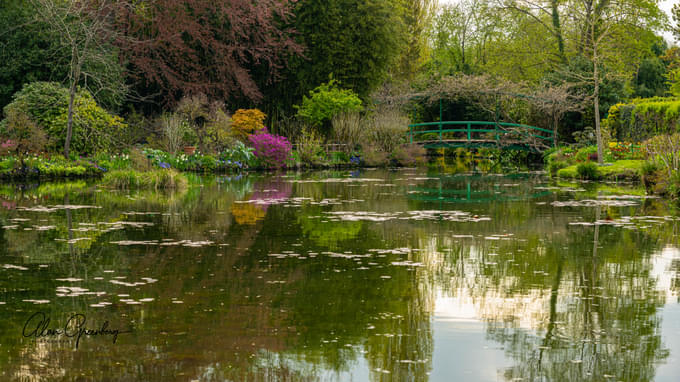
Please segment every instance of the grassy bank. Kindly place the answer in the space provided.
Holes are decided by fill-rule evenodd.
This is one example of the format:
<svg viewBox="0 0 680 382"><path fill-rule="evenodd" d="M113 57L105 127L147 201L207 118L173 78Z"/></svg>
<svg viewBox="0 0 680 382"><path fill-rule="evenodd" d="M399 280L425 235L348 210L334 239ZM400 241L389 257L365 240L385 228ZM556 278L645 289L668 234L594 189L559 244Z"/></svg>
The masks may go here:
<svg viewBox="0 0 680 382"><path fill-rule="evenodd" d="M569 179L619 181L632 181L644 186L647 193L680 199L680 134L676 133L671 135L662 134L649 139L641 144L635 145L630 143L610 142L608 148L603 151L605 164L598 165L597 149L594 145L577 149L570 147L560 147L551 151L545 158L546 169L553 178Z"/></svg>
<svg viewBox="0 0 680 382"><path fill-rule="evenodd" d="M556 174L558 178L573 179L609 180L617 181L622 180L639 181L642 177L642 167L646 161L642 160L619 160L602 166L599 166L592 162L581 163L572 165L558 170ZM586 164L591 163L592 165Z"/></svg>
<svg viewBox="0 0 680 382"><path fill-rule="evenodd" d="M183 189L187 187L188 183L187 177L183 174L174 170L169 169L165 170L140 171L130 170L117 170L106 173L102 180L102 185L108 187L120 189L151 189L155 190L166 189Z"/></svg>

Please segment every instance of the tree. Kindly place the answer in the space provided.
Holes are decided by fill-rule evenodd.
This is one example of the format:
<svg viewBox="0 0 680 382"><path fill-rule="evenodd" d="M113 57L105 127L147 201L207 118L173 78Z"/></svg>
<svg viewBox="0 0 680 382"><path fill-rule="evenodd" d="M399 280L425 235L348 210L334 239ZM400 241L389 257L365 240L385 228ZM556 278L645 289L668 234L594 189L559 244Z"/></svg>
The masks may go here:
<svg viewBox="0 0 680 382"><path fill-rule="evenodd" d="M594 91L593 72L592 61L586 57L577 55L569 56L568 62L545 74L542 80L552 87L564 87L575 101L578 100L581 106L579 110L571 110L566 112L561 128L560 134L563 140L571 137L585 129L594 129L594 112L592 95ZM610 68L600 62L599 69L601 76L599 92L599 101L601 111L608 111L613 105L630 96L630 90L626 85L626 77L612 73Z"/></svg>
<svg viewBox="0 0 680 382"><path fill-rule="evenodd" d="M663 96L667 89L666 82L666 68L662 60L657 57L651 57L642 60L639 67L634 83L635 90L634 95L635 97L646 98L657 96Z"/></svg>
<svg viewBox="0 0 680 382"><path fill-rule="evenodd" d="M67 61L63 60L62 50L55 36L48 31L44 23L38 23L34 21L35 9L32 2L28 2L21 0L3 0L0 6L0 114L5 106L11 102L12 95L21 89L25 83L41 80L61 80L67 77Z"/></svg>
<svg viewBox="0 0 680 382"><path fill-rule="evenodd" d="M296 59L291 71L296 74L293 80L302 83L299 97L329 79L329 75L364 98L385 79L389 68L395 61L400 50L400 42L403 31L399 13L393 0L309 0L298 3L296 10L295 28L299 34L299 41L306 46L305 57Z"/></svg>
<svg viewBox="0 0 680 382"><path fill-rule="evenodd" d="M680 4L674 4L671 10L671 16L675 24L670 27L671 31L673 34L676 40L680 40Z"/></svg>
<svg viewBox="0 0 680 382"><path fill-rule="evenodd" d="M627 43L634 42L639 33L659 28L664 18L655 0L621 0L617 1L605 0L589 0L584 2L576 2L570 3L569 10L575 24L580 32L576 41L578 50L593 63L592 77L580 77L579 80L593 82L593 91L592 95L595 126L598 150L598 162L602 165L604 158L603 143L600 121L600 87L602 79L600 66L613 57L617 57L625 47Z"/></svg>
<svg viewBox="0 0 680 382"><path fill-rule="evenodd" d="M402 17L405 28L405 42L402 46L402 50L400 54L396 71L397 76L407 80L412 80L426 59L427 58L428 48L427 40L430 26L436 13L438 8L438 4L437 0L400 0L403 9L402 13Z"/></svg>
<svg viewBox="0 0 680 382"><path fill-rule="evenodd" d="M130 63L133 78L149 93L158 92L160 100L166 104L173 104L184 96L202 93L210 98L223 99L245 99L255 103L263 98L261 90L253 73L260 73L264 78L261 84L270 84L277 79L289 56L299 55L303 48L292 39L293 29L283 26L292 19L291 9L293 2L288 0L262 0L257 2L237 0L143 0L127 6L118 6L118 27L124 36L133 36L139 43L129 44L124 40L119 40L119 46L125 59Z"/></svg>
<svg viewBox="0 0 680 382"><path fill-rule="evenodd" d="M557 56L562 63L567 61L565 47L562 24L560 20L560 11L559 0L507 0L501 3L505 9L525 15L532 19L545 28L545 29L554 39L557 49Z"/></svg>
<svg viewBox="0 0 680 382"><path fill-rule="evenodd" d="M36 12L37 19L45 24L54 35L59 37L59 43L69 52L68 77L69 96L67 126L64 147L64 154L67 158L70 153L70 147L73 131L74 102L76 98L77 88L81 80L87 83L93 83L97 88L112 91L119 96L125 91L124 85L119 82L116 87L107 87L106 84L114 82L109 80L110 76L119 77L122 70L118 62L115 50L111 44L116 37L116 33L110 21L114 16L114 8L109 0L31 0ZM124 2L117 2L119 7Z"/></svg>
<svg viewBox="0 0 680 382"><path fill-rule="evenodd" d="M520 0L505 2L506 7L514 12L525 15L543 30L555 37L556 46L555 53L561 59L549 69L559 71L569 67L572 59L579 56L589 60L592 71L563 73L563 77L576 86L580 86L584 83L592 84L592 92L590 96L594 110L593 114L598 144L598 159L601 163L603 159L603 145L600 126L600 88L603 81L603 69L608 76L616 76L630 80L638 70L643 59L651 55L651 48L654 42L654 30L661 28L664 21L664 14L659 10L657 0L590 0L580 1L570 0L558 3L557 1Z"/></svg>
<svg viewBox="0 0 680 382"><path fill-rule="evenodd" d="M442 6L434 20L431 35L433 47L432 58L435 71L444 75L459 72L469 74L480 70L485 61L486 45L496 31L498 22L496 9L485 0L464 0L453 4Z"/></svg>

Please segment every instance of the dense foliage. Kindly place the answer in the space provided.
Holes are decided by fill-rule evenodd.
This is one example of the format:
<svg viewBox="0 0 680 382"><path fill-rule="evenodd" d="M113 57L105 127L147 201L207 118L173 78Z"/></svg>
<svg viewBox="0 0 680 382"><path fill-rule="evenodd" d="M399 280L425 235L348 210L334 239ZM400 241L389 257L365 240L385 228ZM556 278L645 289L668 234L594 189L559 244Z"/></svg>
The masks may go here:
<svg viewBox="0 0 680 382"><path fill-rule="evenodd" d="M230 171L249 166L280 167L285 165L308 166L412 164L423 152L405 144L405 129L409 122L430 122L440 120L475 120L523 123L551 130L560 143L575 143L573 160L550 162L554 172L592 160L638 160L637 143L658 134L677 132L678 108L675 98L658 98L680 92L680 51L659 37L667 21L656 0L618 0L599 2L531 0L523 1L462 0L438 6L435 0L267 0L252 2L237 0L109 1L7 0L0 8L0 105L4 109L1 136L4 152L21 162L21 152L53 154L63 148L66 157L72 129L74 153L90 155L104 151L118 152L135 147L154 158L148 166L197 171ZM533 143L532 148L545 151L550 145ZM286 149L293 141L297 150Z"/></svg>
<svg viewBox="0 0 680 382"><path fill-rule="evenodd" d="M125 37L118 42L124 58L129 61L137 77L143 81L138 85L140 91L160 91L160 99L168 103L179 100L183 95L202 93L218 99L243 99L257 101L262 99L261 85L266 85L276 78L287 57L299 55L303 48L291 39L292 29L281 26L292 19L291 9L293 2L286 0L265 0L254 2L235 0L147 0L128 4L124 1L119 2L118 25ZM267 73L267 78L257 78L254 74L260 72ZM130 36L136 39L136 43L129 43Z"/></svg>
<svg viewBox="0 0 680 382"><path fill-rule="evenodd" d="M332 118L341 113L355 112L362 110L362 101L353 91L346 89L341 89L335 79L330 81L317 87L309 93L309 97L303 95L302 104L296 107L298 111L297 115L304 120L316 127L320 127L326 123L330 122Z"/></svg>
<svg viewBox="0 0 680 382"><path fill-rule="evenodd" d="M59 151L63 148L67 122L68 98L68 89L58 83L48 82L35 82L27 85L20 91L15 94L11 103L5 107L5 113L11 110L28 115L36 124L46 131L48 140L47 149L51 151ZM85 90L79 90L75 101L72 149L76 152L86 154L108 150L116 146L119 142L119 138L127 127L122 118L112 115L99 106L89 92Z"/></svg>
<svg viewBox="0 0 680 382"><path fill-rule="evenodd" d="M66 77L67 70L64 61L59 58L61 52L58 48L58 42L55 36L45 31L44 25L33 20L34 10L29 3L23 0L3 0L0 6L0 115L5 105L11 102L13 94L21 89L24 84L35 81L60 80Z"/></svg>
<svg viewBox="0 0 680 382"><path fill-rule="evenodd" d="M299 2L295 10L295 19L292 25L296 31L298 41L306 47L303 57L298 57L291 61L288 76L291 81L286 83L286 92L295 92L291 103L311 89L328 80L330 74L345 86L354 91L362 97L367 97L384 79L390 67L394 62L402 47L403 25L400 20L401 10L397 0L308 0Z"/></svg>
<svg viewBox="0 0 680 382"><path fill-rule="evenodd" d="M680 118L680 98L666 98L656 97L645 99L637 99L627 103L616 104L610 108L607 123L613 137L619 140L623 140L639 142L658 134L668 134L678 131L678 121Z"/></svg>

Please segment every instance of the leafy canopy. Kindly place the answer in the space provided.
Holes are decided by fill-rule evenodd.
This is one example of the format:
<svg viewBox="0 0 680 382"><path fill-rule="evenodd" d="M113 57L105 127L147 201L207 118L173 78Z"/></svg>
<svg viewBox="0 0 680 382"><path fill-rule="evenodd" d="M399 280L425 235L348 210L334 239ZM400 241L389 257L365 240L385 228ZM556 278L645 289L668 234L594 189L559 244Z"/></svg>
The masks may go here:
<svg viewBox="0 0 680 382"><path fill-rule="evenodd" d="M291 38L293 31L284 25L290 21L293 2L289 0L264 0L254 1L232 0L143 0L127 6L119 6L118 13L119 26L125 37L118 44L125 59L129 62L140 82L138 86L147 91L152 90L160 91L162 100L166 103L174 103L184 95L203 93L212 98L221 99L244 99L257 102L262 99L261 89L253 73L266 73L266 84L277 78L286 58L300 54L303 48ZM138 43L128 43L129 36L134 37Z"/></svg>

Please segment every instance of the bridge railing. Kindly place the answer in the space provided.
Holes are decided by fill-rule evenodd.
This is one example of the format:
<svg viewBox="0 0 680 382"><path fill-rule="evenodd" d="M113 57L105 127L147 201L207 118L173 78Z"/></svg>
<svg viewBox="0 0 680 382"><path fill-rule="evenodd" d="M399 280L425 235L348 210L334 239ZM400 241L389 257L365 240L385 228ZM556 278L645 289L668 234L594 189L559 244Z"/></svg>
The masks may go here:
<svg viewBox="0 0 680 382"><path fill-rule="evenodd" d="M517 140L516 144L523 144L530 146L537 144L543 146L555 146L555 140L553 131L528 125L502 122L470 121L443 121L423 123L410 124L408 134L409 142L414 143L420 142L434 144L448 142L466 143L472 145L477 142L494 142L498 145L513 138ZM420 140L416 139L427 134L432 134L438 139Z"/></svg>

